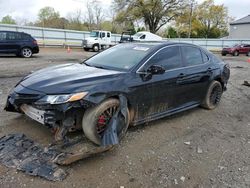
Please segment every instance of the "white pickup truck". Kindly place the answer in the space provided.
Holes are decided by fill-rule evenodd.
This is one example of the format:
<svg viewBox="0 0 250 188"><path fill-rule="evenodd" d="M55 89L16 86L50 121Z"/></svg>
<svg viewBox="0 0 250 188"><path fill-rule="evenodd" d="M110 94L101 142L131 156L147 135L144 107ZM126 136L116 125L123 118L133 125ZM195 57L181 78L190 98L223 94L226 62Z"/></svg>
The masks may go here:
<svg viewBox="0 0 250 188"><path fill-rule="evenodd" d="M94 52L98 52L101 49L105 49L115 45L115 43L111 41L111 32L109 31L95 30L91 32L89 37L85 38L82 42L82 47L83 47L85 51L89 51L91 48ZM147 42L154 41L162 41L162 38L159 36L154 34L147 31L141 31L143 32L139 32L132 36L131 35L127 36L123 36L123 33L122 35L119 43L130 42L138 42L149 41Z"/></svg>
<svg viewBox="0 0 250 188"><path fill-rule="evenodd" d="M85 38L82 42L82 47L83 47L85 51L89 51L91 49L96 52L97 52L101 49L104 49L109 47L115 45L115 43L112 43L111 38L111 33L110 31L106 31L96 30L91 32L89 37Z"/></svg>

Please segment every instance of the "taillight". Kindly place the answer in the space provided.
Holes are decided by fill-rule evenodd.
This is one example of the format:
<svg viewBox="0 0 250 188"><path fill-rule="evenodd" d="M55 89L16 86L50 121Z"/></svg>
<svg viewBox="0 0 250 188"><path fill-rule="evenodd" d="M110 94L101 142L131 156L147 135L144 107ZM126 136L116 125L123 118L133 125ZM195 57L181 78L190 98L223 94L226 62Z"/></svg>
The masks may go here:
<svg viewBox="0 0 250 188"><path fill-rule="evenodd" d="M33 44L37 45L37 41L35 40L33 40Z"/></svg>

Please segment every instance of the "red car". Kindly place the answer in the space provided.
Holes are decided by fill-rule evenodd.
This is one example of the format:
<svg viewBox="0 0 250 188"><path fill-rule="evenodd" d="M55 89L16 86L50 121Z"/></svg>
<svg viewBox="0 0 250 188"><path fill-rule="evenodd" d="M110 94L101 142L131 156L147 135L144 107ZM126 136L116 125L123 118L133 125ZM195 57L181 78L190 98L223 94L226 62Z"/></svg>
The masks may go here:
<svg viewBox="0 0 250 188"><path fill-rule="evenodd" d="M225 55L230 54L234 56L238 56L240 54L247 54L245 55L250 56L250 45L248 44L235 44L237 45L233 45L232 47L227 47L222 49L222 53L221 51L222 56L227 56Z"/></svg>

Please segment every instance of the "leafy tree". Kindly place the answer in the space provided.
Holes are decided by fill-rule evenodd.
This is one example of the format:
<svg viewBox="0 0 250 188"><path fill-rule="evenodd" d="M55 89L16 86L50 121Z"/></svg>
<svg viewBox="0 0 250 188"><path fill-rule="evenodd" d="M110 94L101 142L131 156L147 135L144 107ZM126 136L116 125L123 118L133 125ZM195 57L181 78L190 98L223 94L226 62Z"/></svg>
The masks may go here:
<svg viewBox="0 0 250 188"><path fill-rule="evenodd" d="M161 27L176 17L181 14L182 9L186 6L186 0L114 0L114 2L117 8L118 12L118 18L122 21L130 20L133 21L138 20L142 20L152 33L156 33Z"/></svg>
<svg viewBox="0 0 250 188"><path fill-rule="evenodd" d="M215 5L213 0L207 0L200 4L195 3L192 15L190 15L190 9L189 7L184 10L183 14L176 19L176 26L178 29L179 33L181 37L187 37L192 36L190 37L207 38L216 38L227 35L229 17L228 16L228 12L227 8L223 5ZM191 27L190 29L190 25L191 23Z"/></svg>
<svg viewBox="0 0 250 188"><path fill-rule="evenodd" d="M68 20L64 18L61 18L59 12L55 11L55 9L51 7L45 7L41 9L40 8L38 15L38 22L35 24L38 26L46 27L59 28L66 28L66 26L68 22Z"/></svg>
<svg viewBox="0 0 250 188"><path fill-rule="evenodd" d="M205 1L197 7L197 17L196 17L200 24L202 33L203 33L203 37L208 38L215 37L219 37L221 34L222 31L223 33L226 29L227 31L228 21L228 12L227 8L223 5L216 5L214 4L214 0L207 0Z"/></svg>
<svg viewBox="0 0 250 188"><path fill-rule="evenodd" d="M16 24L16 21L9 15L5 16L4 16L1 21L1 23L6 24Z"/></svg>
<svg viewBox="0 0 250 188"><path fill-rule="evenodd" d="M177 32L175 28L170 26L171 27L168 27L165 34L164 33L164 37L169 38L178 38L178 36Z"/></svg>

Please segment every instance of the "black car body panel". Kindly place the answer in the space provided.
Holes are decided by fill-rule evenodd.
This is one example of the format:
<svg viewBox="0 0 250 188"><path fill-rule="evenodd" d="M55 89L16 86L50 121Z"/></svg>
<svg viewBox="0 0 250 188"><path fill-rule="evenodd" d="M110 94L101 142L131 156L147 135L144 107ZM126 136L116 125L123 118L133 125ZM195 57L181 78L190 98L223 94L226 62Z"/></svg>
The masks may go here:
<svg viewBox="0 0 250 188"><path fill-rule="evenodd" d="M137 65L126 71L88 66L84 64L68 64L51 67L35 72L21 80L13 90L8 98L5 110L10 111L23 112L19 107L23 104L28 104L40 110L44 110L46 117L43 124L53 127L58 122L66 120L70 117L77 120L72 121L72 124L76 124L81 118L85 110L91 107L99 104L107 98L117 98L120 94L127 98L129 109L132 115L132 124L136 125L148 121L156 119L188 109L195 107L200 105L206 94L209 84L214 80L219 81L225 89L230 73L228 65L206 50L194 45L179 43L168 43L155 44ZM180 50L181 64L179 68L171 69L159 74L149 74L146 68L151 59L163 49L175 46ZM84 98L76 102L50 105L51 104L38 104L35 102L47 95L58 95L75 93L84 91L89 92ZM200 64L190 66L185 63L188 62L189 54L184 55L183 48L185 45L201 52L202 59ZM139 47L143 44L127 44L120 45L138 45Z"/></svg>
<svg viewBox="0 0 250 188"><path fill-rule="evenodd" d="M27 47L31 49L33 54L39 53L39 48L37 42L32 36L28 34L23 32L5 31L0 31L0 53L3 54L14 54L18 55L20 54L22 49L25 47L27 48Z"/></svg>

